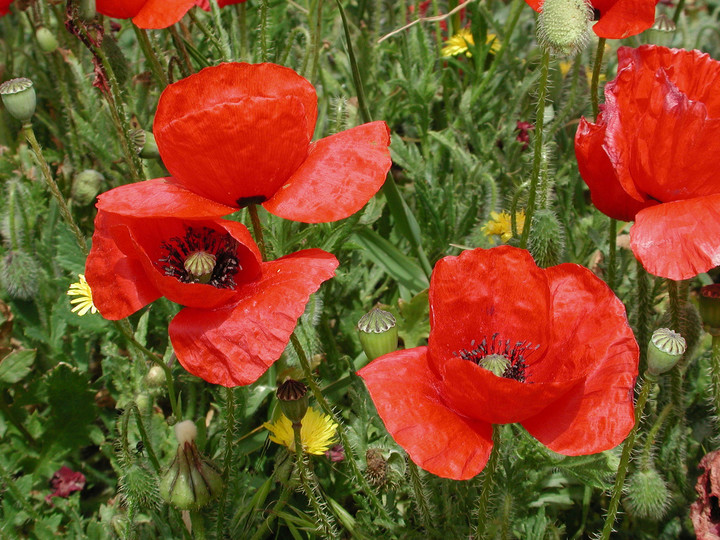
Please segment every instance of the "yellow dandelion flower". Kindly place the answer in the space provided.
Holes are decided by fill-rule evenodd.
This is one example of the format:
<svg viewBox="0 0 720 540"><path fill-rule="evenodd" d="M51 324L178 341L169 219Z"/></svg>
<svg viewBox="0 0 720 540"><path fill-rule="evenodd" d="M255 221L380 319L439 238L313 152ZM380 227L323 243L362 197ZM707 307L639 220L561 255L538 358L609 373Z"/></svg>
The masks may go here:
<svg viewBox="0 0 720 540"><path fill-rule="evenodd" d="M572 62L568 61L560 61L559 63L559 67L561 74L563 78L569 73L572 67Z"/></svg>
<svg viewBox="0 0 720 540"><path fill-rule="evenodd" d="M77 312L79 316L83 316L89 311L94 314L98 311L93 302L92 292L83 274L78 274L79 278L79 282L74 283L70 285L67 295L77 297L70 300L70 304L78 304L73 307L72 312Z"/></svg>
<svg viewBox="0 0 720 540"><path fill-rule="evenodd" d="M447 40L441 51L443 57L457 56L464 54L469 57L472 56L468 47L474 45L474 39L470 29L464 28L458 32ZM495 54L500 50L500 43L495 34L488 33L486 37L486 44L492 44L490 48L490 53Z"/></svg>
<svg viewBox="0 0 720 540"><path fill-rule="evenodd" d="M511 217L508 212L503 211L502 213L491 212L491 218L481 229L484 234L489 237L494 236L500 236L502 242L506 242L512 238L512 230ZM522 210L516 212L516 223L517 231L519 232L523 230L525 219L525 212Z"/></svg>
<svg viewBox="0 0 720 540"><path fill-rule="evenodd" d="M337 424L329 417L310 407L303 419L300 433L302 446L306 454L323 455L335 442ZM275 422L262 424L265 428L271 432L270 441L286 446L291 452L295 451L294 433L291 421L282 414Z"/></svg>

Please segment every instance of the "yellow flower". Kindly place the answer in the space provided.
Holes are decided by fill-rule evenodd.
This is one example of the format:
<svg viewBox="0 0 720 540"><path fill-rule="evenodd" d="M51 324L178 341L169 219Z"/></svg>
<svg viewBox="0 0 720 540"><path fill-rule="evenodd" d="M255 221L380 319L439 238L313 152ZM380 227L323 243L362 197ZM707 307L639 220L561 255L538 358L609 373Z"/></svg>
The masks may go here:
<svg viewBox="0 0 720 540"><path fill-rule="evenodd" d="M322 455L334 444L336 435L337 425L329 416L325 415L310 407L302 421L300 434L302 446L306 454ZM285 445L290 451L295 452L294 433L290 420L282 414L275 422L262 424L265 428L271 432L270 440L278 444Z"/></svg>
<svg viewBox="0 0 720 540"><path fill-rule="evenodd" d="M70 304L77 304L72 310L72 312L78 312L78 316L83 316L90 310L94 315L98 311L93 302L92 292L83 274L78 274L79 278L79 282L74 283L70 285L67 295L78 297L70 300Z"/></svg>
<svg viewBox="0 0 720 540"><path fill-rule="evenodd" d="M502 242L507 242L512 236L512 230L511 217L508 212L503 211L502 213L491 212L491 218L481 229L486 236L500 236ZM525 212L522 210L516 212L516 225L518 233L523 229L525 218Z"/></svg>
<svg viewBox="0 0 720 540"><path fill-rule="evenodd" d="M469 51L469 45L474 45L474 39L470 30L465 27L447 40L441 51L443 57L457 56L464 54L469 57L473 56ZM486 44L492 43L490 49L490 53L495 54L500 50L500 43L495 34L488 33L486 37Z"/></svg>

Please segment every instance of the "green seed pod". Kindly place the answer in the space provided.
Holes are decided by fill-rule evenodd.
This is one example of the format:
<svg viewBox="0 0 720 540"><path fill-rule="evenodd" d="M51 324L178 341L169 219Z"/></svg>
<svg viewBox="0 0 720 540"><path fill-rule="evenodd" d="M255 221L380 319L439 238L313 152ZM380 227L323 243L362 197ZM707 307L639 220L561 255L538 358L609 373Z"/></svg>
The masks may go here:
<svg viewBox="0 0 720 540"><path fill-rule="evenodd" d="M307 386L300 382L292 379L288 379L279 386L276 393L282 412L291 422L296 423L301 422L307 411L309 404L309 400L307 394Z"/></svg>
<svg viewBox="0 0 720 540"><path fill-rule="evenodd" d="M87 169L75 175L73 180L71 194L74 201L83 206L93 203L96 197L101 190L102 184L105 179L101 173L92 169Z"/></svg>
<svg viewBox="0 0 720 540"><path fill-rule="evenodd" d="M706 331L712 335L720 335L720 284L711 284L701 288L699 296L699 311Z"/></svg>
<svg viewBox="0 0 720 540"><path fill-rule="evenodd" d="M538 18L538 40L542 46L549 48L552 53L560 55L572 55L582 50L587 42L591 22L593 18L593 12L590 3L583 0L545 0Z"/></svg>
<svg viewBox="0 0 720 540"><path fill-rule="evenodd" d="M670 495L665 481L659 473L653 468L646 469L637 471L628 479L624 506L630 514L636 517L657 520L661 519L667 510L670 502Z"/></svg>
<svg viewBox="0 0 720 540"><path fill-rule="evenodd" d="M648 371L655 376L666 372L673 368L680 360L686 351L687 347L685 339L679 334L667 328L661 328L653 332L647 351Z"/></svg>
<svg viewBox="0 0 720 540"><path fill-rule="evenodd" d="M32 81L26 78L15 78L0 84L0 95L5 106L9 114L18 120L23 123L29 122L34 114L36 105L36 96Z"/></svg>
<svg viewBox="0 0 720 540"><path fill-rule="evenodd" d="M159 151L156 142L154 135L150 132L140 129L133 129L130 134L137 153L142 157L148 159L152 158L156 159L160 157Z"/></svg>
<svg viewBox="0 0 720 540"><path fill-rule="evenodd" d="M556 215L552 210L544 209L538 209L533 216L529 239L528 248L538 266L545 268L556 265L561 263L565 245L565 237L563 228Z"/></svg>
<svg viewBox="0 0 720 540"><path fill-rule="evenodd" d="M398 342L398 332L395 319L391 313L378 308L374 308L360 319L357 326L359 333L359 339L365 353L369 360L373 360L380 356L396 350Z"/></svg>
<svg viewBox="0 0 720 540"><path fill-rule="evenodd" d="M0 283L10 296L20 299L31 299L36 293L38 288L37 271L38 265L37 261L29 254L20 250L9 250L0 261Z"/></svg>
<svg viewBox="0 0 720 540"><path fill-rule="evenodd" d="M692 302L685 302L681 304L679 312L679 327L675 330L684 337L687 345L686 354L689 358L694 348L698 343L702 334L703 326L703 322L697 307ZM656 325L667 328L671 326L673 317L669 309L663 313Z"/></svg>
<svg viewBox="0 0 720 540"><path fill-rule="evenodd" d="M58 41L52 31L45 27L39 27L36 31L36 38L41 50L46 53L51 53L55 51L59 45Z"/></svg>

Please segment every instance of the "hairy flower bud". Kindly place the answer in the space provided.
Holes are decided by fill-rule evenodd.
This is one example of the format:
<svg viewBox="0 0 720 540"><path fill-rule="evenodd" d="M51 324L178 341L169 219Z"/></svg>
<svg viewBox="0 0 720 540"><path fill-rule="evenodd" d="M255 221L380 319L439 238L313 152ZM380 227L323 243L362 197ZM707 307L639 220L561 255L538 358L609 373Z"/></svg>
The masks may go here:
<svg viewBox="0 0 720 540"><path fill-rule="evenodd" d="M630 515L637 517L658 520L665 514L670 502L670 495L665 481L659 473L653 468L649 468L642 470L637 470L628 480L626 490L625 507Z"/></svg>
<svg viewBox="0 0 720 540"><path fill-rule="evenodd" d="M528 248L538 266L545 268L556 265L561 263L565 244L564 232L560 221L552 210L540 209L533 216Z"/></svg>
<svg viewBox="0 0 720 540"><path fill-rule="evenodd" d="M9 114L18 120L24 123L29 122L34 114L36 105L36 96L32 81L26 78L15 78L0 84L0 95L5 106Z"/></svg>
<svg viewBox="0 0 720 540"><path fill-rule="evenodd" d="M544 0L538 19L538 37L541 44L551 50L554 54L565 55L571 55L581 51L587 41L593 14L591 5L583 0Z"/></svg>
<svg viewBox="0 0 720 540"><path fill-rule="evenodd" d="M276 393L283 414L293 423L301 422L307 412L309 404L309 400L307 394L307 386L300 382L292 379L288 379L279 386Z"/></svg>
<svg viewBox="0 0 720 540"><path fill-rule="evenodd" d="M71 194L74 201L81 205L88 205L94 202L95 198L100 191L102 184L105 179L101 173L92 169L87 169L78 173L73 180Z"/></svg>
<svg viewBox="0 0 720 540"><path fill-rule="evenodd" d="M157 365L153 365L145 376L144 381L147 386L151 388L156 388L161 387L165 384L166 378L165 371L161 367Z"/></svg>
<svg viewBox="0 0 720 540"><path fill-rule="evenodd" d="M374 308L360 319L357 326L359 333L359 339L365 353L369 360L373 360L378 357L397 349L398 337L398 332L395 319L391 313L378 308Z"/></svg>
<svg viewBox="0 0 720 540"><path fill-rule="evenodd" d="M0 261L0 283L10 296L20 299L29 299L33 297L37 291L38 287L37 273L38 263L31 255L21 250L9 250Z"/></svg>
<svg viewBox="0 0 720 540"><path fill-rule="evenodd" d="M661 328L653 332L648 348L647 356L648 364L648 371L654 375L658 375L666 372L673 368L682 357L685 352L687 347L685 339L678 333L666 328Z"/></svg>
<svg viewBox="0 0 720 540"><path fill-rule="evenodd" d="M59 44L57 39L52 31L45 27L39 27L36 31L35 35L41 50L44 52L49 53L54 52L58 48Z"/></svg>

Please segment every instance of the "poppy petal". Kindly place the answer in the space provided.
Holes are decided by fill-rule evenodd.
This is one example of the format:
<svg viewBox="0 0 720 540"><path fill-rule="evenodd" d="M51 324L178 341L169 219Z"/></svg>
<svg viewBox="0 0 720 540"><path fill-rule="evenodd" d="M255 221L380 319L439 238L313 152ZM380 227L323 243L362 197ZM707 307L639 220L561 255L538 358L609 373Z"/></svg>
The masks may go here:
<svg viewBox="0 0 720 540"><path fill-rule="evenodd" d="M133 23L140 28L149 29L161 29L166 28L178 22L187 12L191 8L195 5L195 0L147 0L137 14L133 19Z"/></svg>
<svg viewBox="0 0 720 540"><path fill-rule="evenodd" d="M537 439L552 450L565 455L586 455L613 448L622 442L634 425L633 391L638 370L639 350L632 331L628 325L624 306L607 285L585 268L572 264L563 264L546 270L553 298L553 323L556 345L555 351L563 360L542 365L553 373L559 369L572 369L584 372L584 379L581 385L554 402L535 416L522 422L523 426Z"/></svg>
<svg viewBox="0 0 720 540"><path fill-rule="evenodd" d="M462 480L474 477L484 468L492 449L492 426L488 423L478 421L460 415L445 404L437 388L438 383L428 365L426 346L383 355L357 372L365 382L376 408L388 431L399 445L405 449L412 460L425 470L441 477Z"/></svg>
<svg viewBox="0 0 720 540"><path fill-rule="evenodd" d="M720 194L681 201L671 202L645 209L639 212L630 232L631 249L647 271L654 275L676 280L688 279L720 265Z"/></svg>
<svg viewBox="0 0 720 540"><path fill-rule="evenodd" d="M115 0L96 0L96 8L97 12L110 17L124 19L134 17L141 9L146 0L125 0L121 1Z"/></svg>
<svg viewBox="0 0 720 540"><path fill-rule="evenodd" d="M312 144L308 155L303 164L263 207L270 212L282 218L310 223L334 221L345 218L360 210L381 187L392 162L388 146L390 142L389 130L385 122L377 121L353 128L320 140Z"/></svg>
<svg viewBox="0 0 720 540"><path fill-rule="evenodd" d="M178 359L187 371L211 383L230 387L249 384L257 380L282 354L311 294L318 290L321 284L333 276L338 263L334 256L319 249L311 249L294 253L277 260L262 264L262 275L258 280L238 287L236 291L239 301L229 307L212 310L196 308L184 308L170 323L169 334Z"/></svg>
<svg viewBox="0 0 720 540"><path fill-rule="evenodd" d="M141 308L159 298L161 294L147 278L143 266L137 259L127 256L117 247L110 229L112 218L100 210L95 218L95 230L92 240L92 248L86 262L85 276L93 294L93 302L105 319L117 320L127 317Z"/></svg>
<svg viewBox="0 0 720 540"><path fill-rule="evenodd" d="M599 37L609 39L620 39L639 34L651 27L655 21L655 7L658 0L592 0L592 6L600 12L599 20L593 27L594 33Z"/></svg>

